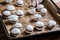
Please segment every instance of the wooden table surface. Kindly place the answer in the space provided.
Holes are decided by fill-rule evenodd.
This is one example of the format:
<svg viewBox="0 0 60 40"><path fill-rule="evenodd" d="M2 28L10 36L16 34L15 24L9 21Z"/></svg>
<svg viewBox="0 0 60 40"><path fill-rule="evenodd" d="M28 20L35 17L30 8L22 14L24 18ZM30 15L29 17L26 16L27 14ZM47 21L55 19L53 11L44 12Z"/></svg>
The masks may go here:
<svg viewBox="0 0 60 40"><path fill-rule="evenodd" d="M31 38L27 40L60 40L60 32L56 32L58 33L52 33L48 35L41 36L31 39ZM0 25L0 40L9 40L6 36L4 31L3 30L2 25L1 27L1 22ZM1 0L0 1L3 2Z"/></svg>

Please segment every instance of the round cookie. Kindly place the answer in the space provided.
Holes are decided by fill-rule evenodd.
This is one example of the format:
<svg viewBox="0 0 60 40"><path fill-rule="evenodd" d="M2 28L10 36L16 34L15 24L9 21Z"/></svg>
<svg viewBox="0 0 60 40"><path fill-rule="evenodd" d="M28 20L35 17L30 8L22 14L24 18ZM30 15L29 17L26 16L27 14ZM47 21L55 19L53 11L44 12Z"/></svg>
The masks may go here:
<svg viewBox="0 0 60 40"><path fill-rule="evenodd" d="M47 13L47 9L45 8L41 8L40 11L42 14L42 16L45 16Z"/></svg>
<svg viewBox="0 0 60 40"><path fill-rule="evenodd" d="M24 11L22 10L17 10L16 13L19 17L23 17L24 15Z"/></svg>
<svg viewBox="0 0 60 40"><path fill-rule="evenodd" d="M9 15L10 17L11 13L12 12L5 10L7 11L3 11L2 15L4 18L8 18Z"/></svg>
<svg viewBox="0 0 60 40"><path fill-rule="evenodd" d="M37 21L35 24L36 27L34 27L38 30L42 30L42 29L44 26L44 22L40 21Z"/></svg>
<svg viewBox="0 0 60 40"><path fill-rule="evenodd" d="M11 11L15 10L15 6L11 5L8 5L7 8L7 10Z"/></svg>
<svg viewBox="0 0 60 40"><path fill-rule="evenodd" d="M26 30L24 30L28 33L31 33L34 29L35 28L31 25L27 25L26 28Z"/></svg>
<svg viewBox="0 0 60 40"><path fill-rule="evenodd" d="M17 4L15 5L19 6L23 6L24 4L23 0L17 0Z"/></svg>
<svg viewBox="0 0 60 40"><path fill-rule="evenodd" d="M16 15L11 15L7 18L10 18L8 20L12 23L14 23L18 21L18 16Z"/></svg>
<svg viewBox="0 0 60 40"><path fill-rule="evenodd" d="M21 34L21 30L17 28L13 28L10 33L12 33L10 34L14 36L15 35Z"/></svg>
<svg viewBox="0 0 60 40"><path fill-rule="evenodd" d="M42 8L40 11L43 13L47 13L47 9L46 8Z"/></svg>
<svg viewBox="0 0 60 40"><path fill-rule="evenodd" d="M43 17L39 14L35 14L33 15L31 20L37 21L41 19Z"/></svg>
<svg viewBox="0 0 60 40"><path fill-rule="evenodd" d="M15 23L13 26L17 28L22 28L22 23Z"/></svg>
<svg viewBox="0 0 60 40"><path fill-rule="evenodd" d="M56 25L56 21L52 20L51 19L48 23L48 27L51 28L52 28Z"/></svg>
<svg viewBox="0 0 60 40"><path fill-rule="evenodd" d="M29 10L29 14L34 14L36 11L36 9L32 7L30 7Z"/></svg>
<svg viewBox="0 0 60 40"><path fill-rule="evenodd" d="M36 6L38 7L36 8L40 9L44 8L44 5L42 4L40 4Z"/></svg>

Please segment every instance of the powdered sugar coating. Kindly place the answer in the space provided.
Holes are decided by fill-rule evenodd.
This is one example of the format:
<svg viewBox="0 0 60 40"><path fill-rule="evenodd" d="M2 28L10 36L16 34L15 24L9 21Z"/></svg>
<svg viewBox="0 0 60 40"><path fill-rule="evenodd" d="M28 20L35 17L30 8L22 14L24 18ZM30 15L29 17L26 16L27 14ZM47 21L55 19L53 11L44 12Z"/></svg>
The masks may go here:
<svg viewBox="0 0 60 40"><path fill-rule="evenodd" d="M29 9L29 12L30 14L34 14L36 11L36 9L32 7Z"/></svg>
<svg viewBox="0 0 60 40"><path fill-rule="evenodd" d="M47 13L47 9L46 8L42 8L40 11L43 13Z"/></svg>
<svg viewBox="0 0 60 40"><path fill-rule="evenodd" d="M22 33L21 32L21 30L17 28L15 28L11 30L11 33L16 34Z"/></svg>
<svg viewBox="0 0 60 40"><path fill-rule="evenodd" d="M22 10L17 10L16 13L18 15L24 15L24 11Z"/></svg>
<svg viewBox="0 0 60 40"><path fill-rule="evenodd" d="M18 16L16 15L11 15L7 18L10 18L7 20L13 21L17 21L18 20Z"/></svg>
<svg viewBox="0 0 60 40"><path fill-rule="evenodd" d="M22 3L23 5L23 1L22 0L18 0L17 3L21 5Z"/></svg>
<svg viewBox="0 0 60 40"><path fill-rule="evenodd" d="M15 22L14 27L19 28L23 27L22 26L22 24L20 23L16 23Z"/></svg>
<svg viewBox="0 0 60 40"><path fill-rule="evenodd" d="M11 11L16 9L15 8L13 5L8 5L7 8L7 10Z"/></svg>
<svg viewBox="0 0 60 40"><path fill-rule="evenodd" d="M38 10L39 9L44 8L44 5L42 4L38 4L40 5L37 5Z"/></svg>
<svg viewBox="0 0 60 40"><path fill-rule="evenodd" d="M40 14L35 14L33 17L36 19L38 19L42 17Z"/></svg>
<svg viewBox="0 0 60 40"><path fill-rule="evenodd" d="M9 11L3 11L3 15L9 16L10 14L11 16L11 12Z"/></svg>
<svg viewBox="0 0 60 40"><path fill-rule="evenodd" d="M38 21L34 24L38 27L43 27L44 25L45 24L41 21Z"/></svg>
<svg viewBox="0 0 60 40"><path fill-rule="evenodd" d="M29 31L33 31L33 29L34 29L32 25L27 25L26 29Z"/></svg>
<svg viewBox="0 0 60 40"><path fill-rule="evenodd" d="M41 2L42 4L43 0L38 0L40 4Z"/></svg>
<svg viewBox="0 0 60 40"><path fill-rule="evenodd" d="M49 26L52 26L56 25L56 22L53 20L51 20L48 22Z"/></svg>

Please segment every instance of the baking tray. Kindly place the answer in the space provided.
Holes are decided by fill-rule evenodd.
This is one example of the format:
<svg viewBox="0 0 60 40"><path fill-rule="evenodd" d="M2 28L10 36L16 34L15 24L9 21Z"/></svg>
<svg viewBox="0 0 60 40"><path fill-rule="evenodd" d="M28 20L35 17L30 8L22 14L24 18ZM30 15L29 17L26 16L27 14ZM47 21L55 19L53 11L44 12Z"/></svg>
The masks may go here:
<svg viewBox="0 0 60 40"><path fill-rule="evenodd" d="M60 17L60 8L56 5L57 4L52 1L54 0L51 0L52 4L52 6L53 4L57 12L55 16L58 16L56 17L59 21L60 19L59 20Z"/></svg>
<svg viewBox="0 0 60 40"><path fill-rule="evenodd" d="M50 1L56 6L56 8L60 10L60 6L59 8L58 6L56 3L55 4L53 0Z"/></svg>
<svg viewBox="0 0 60 40"><path fill-rule="evenodd" d="M54 6L52 4L50 0L44 0L44 3L43 3L48 10L50 14L54 19L57 23L58 24L60 24L58 17L59 16L56 16L57 11L56 10ZM6 26L4 22L3 21L2 17L0 17L1 21L0 19L3 29L4 28L5 31L8 38L11 39L18 39L18 38L14 38L10 36L6 28ZM53 32L60 31L60 29L56 30L57 29L54 30L50 31L52 30L46 31L42 33L31 35L30 35L23 37L18 37L21 38L22 38L34 36L44 34Z"/></svg>

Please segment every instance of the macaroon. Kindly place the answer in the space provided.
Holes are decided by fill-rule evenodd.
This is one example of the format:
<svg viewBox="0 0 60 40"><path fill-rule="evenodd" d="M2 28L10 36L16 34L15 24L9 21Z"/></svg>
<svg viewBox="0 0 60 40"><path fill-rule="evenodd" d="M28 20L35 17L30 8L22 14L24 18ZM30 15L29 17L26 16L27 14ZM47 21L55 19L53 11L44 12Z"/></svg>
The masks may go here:
<svg viewBox="0 0 60 40"><path fill-rule="evenodd" d="M36 4L36 0L33 0L32 2L32 6L35 7L36 7L37 3Z"/></svg>
<svg viewBox="0 0 60 40"><path fill-rule="evenodd" d="M45 8L41 8L40 10L43 16L46 15L47 11L47 9Z"/></svg>
<svg viewBox="0 0 60 40"><path fill-rule="evenodd" d="M16 15L10 15L8 18L8 20L12 23L14 23L18 21L18 16Z"/></svg>
<svg viewBox="0 0 60 40"><path fill-rule="evenodd" d="M16 13L19 17L23 17L24 15L24 11L22 10L17 10Z"/></svg>
<svg viewBox="0 0 60 40"><path fill-rule="evenodd" d="M37 9L41 9L45 7L44 6L43 4L39 4L38 6L37 4Z"/></svg>
<svg viewBox="0 0 60 40"><path fill-rule="evenodd" d="M10 3L14 0L5 0L6 3Z"/></svg>
<svg viewBox="0 0 60 40"><path fill-rule="evenodd" d="M42 0L36 0L40 3L42 3L44 1Z"/></svg>
<svg viewBox="0 0 60 40"><path fill-rule="evenodd" d="M7 5L6 9L10 11L12 12L10 13L15 13L16 11L16 10L15 6L11 5Z"/></svg>
<svg viewBox="0 0 60 40"><path fill-rule="evenodd" d="M37 21L35 24L35 28L38 30L42 30L44 26L44 22L40 21Z"/></svg>
<svg viewBox="0 0 60 40"><path fill-rule="evenodd" d="M17 1L16 5L19 6L23 6L24 4L23 0L17 0Z"/></svg>
<svg viewBox="0 0 60 40"><path fill-rule="evenodd" d="M34 29L35 28L31 25L27 25L25 29L26 33L32 33Z"/></svg>
<svg viewBox="0 0 60 40"><path fill-rule="evenodd" d="M15 10L15 6L11 5L8 5L7 8L7 10L11 11Z"/></svg>
<svg viewBox="0 0 60 40"><path fill-rule="evenodd" d="M35 14L32 16L32 20L38 21L38 20L42 18L43 17L39 14Z"/></svg>
<svg viewBox="0 0 60 40"><path fill-rule="evenodd" d="M56 25L56 21L52 20L51 19L48 23L48 27L51 28L52 28Z"/></svg>
<svg viewBox="0 0 60 40"><path fill-rule="evenodd" d="M35 14L36 13L36 9L34 7L30 7L29 10L29 14Z"/></svg>
<svg viewBox="0 0 60 40"><path fill-rule="evenodd" d="M5 12L4 10L2 14L3 18L8 18L9 15L10 17L11 13L11 12L7 10Z"/></svg>
<svg viewBox="0 0 60 40"><path fill-rule="evenodd" d="M18 36L16 35L21 34L21 30L17 28L13 28L10 32L11 35L14 36Z"/></svg>
<svg viewBox="0 0 60 40"><path fill-rule="evenodd" d="M13 26L16 28L20 28L18 29L22 28L22 23L15 23Z"/></svg>

